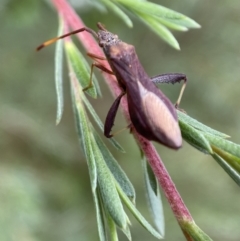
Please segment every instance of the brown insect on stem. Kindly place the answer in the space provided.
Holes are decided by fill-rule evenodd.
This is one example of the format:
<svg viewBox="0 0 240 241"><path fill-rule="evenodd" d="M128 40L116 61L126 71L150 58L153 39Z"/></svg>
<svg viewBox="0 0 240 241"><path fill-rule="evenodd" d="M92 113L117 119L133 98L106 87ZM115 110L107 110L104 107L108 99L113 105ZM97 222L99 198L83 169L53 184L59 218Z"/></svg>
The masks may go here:
<svg viewBox="0 0 240 241"><path fill-rule="evenodd" d="M97 33L91 29L85 27L52 39L44 43L36 49L39 50L46 46L55 42L58 40L80 32L86 31L92 34L97 38L99 45L104 51L106 58L90 53L87 54L96 62L92 64L91 70L90 83L84 90L89 89L92 85L92 76L93 68L96 67L110 74L114 74L116 77L120 87L122 88L122 92L116 99L108 112L104 126L104 135L109 138L112 137L111 132L119 105L122 97L126 94L128 103L130 117L131 121L137 132L148 140L152 140L174 149L180 148L182 144L181 132L178 124L178 120L176 110L180 103L187 81L186 75L177 73L163 74L151 78L147 75L140 62L133 46L122 41L118 37L118 36L106 30L106 29L100 22L97 25L99 29ZM155 84L160 83L170 83L174 84L183 80L184 82L177 101L175 107L166 96L157 88ZM112 70L106 69L99 61L102 60L108 60Z"/></svg>

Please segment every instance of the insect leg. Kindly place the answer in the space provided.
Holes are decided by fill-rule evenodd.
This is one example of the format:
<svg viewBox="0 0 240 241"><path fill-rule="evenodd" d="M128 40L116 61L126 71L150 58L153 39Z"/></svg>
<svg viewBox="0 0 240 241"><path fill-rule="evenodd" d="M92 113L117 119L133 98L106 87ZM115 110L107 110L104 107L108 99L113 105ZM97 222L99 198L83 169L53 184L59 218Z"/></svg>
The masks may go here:
<svg viewBox="0 0 240 241"><path fill-rule="evenodd" d="M105 57L97 55L93 53L89 53L88 51L87 55L91 58L95 60L107 60Z"/></svg>
<svg viewBox="0 0 240 241"><path fill-rule="evenodd" d="M187 79L186 75L178 73L170 73L166 74L163 74L155 76L151 78L152 82L157 83L170 83L174 84L178 82L179 83L183 80L184 82L180 91L180 92L179 96L175 105L175 106L177 109L179 105L184 91L187 83Z"/></svg>
<svg viewBox="0 0 240 241"><path fill-rule="evenodd" d="M99 62L99 60L106 60L106 58L91 53L87 53L87 55L96 61L96 63L92 63L91 68L90 76L90 80L88 86L87 85L84 89L83 87L83 91L85 91L92 87L92 82L93 68L96 67L109 74L113 74L114 76L114 73Z"/></svg>
<svg viewBox="0 0 240 241"><path fill-rule="evenodd" d="M95 66L105 72L110 73L108 74L113 74L114 76L114 73L103 65L101 63L99 60L107 60L106 58L92 53L87 53L87 55L91 58L96 61Z"/></svg>
<svg viewBox="0 0 240 241"><path fill-rule="evenodd" d="M185 74L175 73L165 73L167 74L156 75L158 76L151 77L151 81L155 83L170 83L175 84L176 82L180 82L179 83L183 80L187 79Z"/></svg>
<svg viewBox="0 0 240 241"><path fill-rule="evenodd" d="M112 134L111 133L111 137L118 135L118 134L127 129L129 129L131 124L117 131ZM131 134L131 129L130 132Z"/></svg>
<svg viewBox="0 0 240 241"><path fill-rule="evenodd" d="M114 122L116 115L120 102L120 101L124 94L125 96L125 92L122 92L115 100L114 102L109 110L108 114L107 114L104 126L104 134L107 138L111 138L112 136L112 134L110 134L112 128L114 124Z"/></svg>
<svg viewBox="0 0 240 241"><path fill-rule="evenodd" d="M98 63L92 63L91 68L90 76L90 80L88 86L87 85L84 89L83 87L83 91L85 91L92 87L92 82L93 68L96 67L109 74L115 75L114 74L113 72L102 65Z"/></svg>

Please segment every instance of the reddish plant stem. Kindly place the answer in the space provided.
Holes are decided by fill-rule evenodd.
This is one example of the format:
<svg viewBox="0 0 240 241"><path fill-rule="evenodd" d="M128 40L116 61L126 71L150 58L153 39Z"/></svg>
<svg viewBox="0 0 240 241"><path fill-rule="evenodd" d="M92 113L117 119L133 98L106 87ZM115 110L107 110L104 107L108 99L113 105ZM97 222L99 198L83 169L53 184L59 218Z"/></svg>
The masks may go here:
<svg viewBox="0 0 240 241"><path fill-rule="evenodd" d="M165 167L156 150L152 143L147 140L141 136L133 129L134 136L138 142L146 157L149 163L163 190L168 201L175 216L179 223L183 220L187 221L193 221L192 217L184 203L173 182ZM79 17L66 0L52 0L53 3L57 10L64 18L71 27L74 30L85 26ZM100 56L104 56L104 55L101 49L98 45L95 39L88 33L84 32L77 34L77 36L87 51L95 54ZM115 77L103 72L103 75L110 89L115 97L121 93L121 89L119 87ZM130 121L127 102L126 98L122 98L121 105L124 115L129 123ZM105 67L109 69L110 67L106 60L103 63Z"/></svg>

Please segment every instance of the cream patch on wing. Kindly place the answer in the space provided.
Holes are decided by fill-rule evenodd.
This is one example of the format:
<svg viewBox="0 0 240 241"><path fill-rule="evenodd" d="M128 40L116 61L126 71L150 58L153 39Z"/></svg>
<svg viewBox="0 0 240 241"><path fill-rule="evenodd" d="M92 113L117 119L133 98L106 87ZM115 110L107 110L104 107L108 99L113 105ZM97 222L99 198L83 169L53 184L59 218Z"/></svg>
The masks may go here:
<svg viewBox="0 0 240 241"><path fill-rule="evenodd" d="M182 140L180 131L178 123L174 118L169 110L165 104L158 96L151 92L146 90L140 82L138 82L139 89L142 99L142 103L144 110L146 114L146 117L152 129L152 131L156 133L156 137L158 132L161 132L160 135L164 135L174 143L177 145L181 145Z"/></svg>

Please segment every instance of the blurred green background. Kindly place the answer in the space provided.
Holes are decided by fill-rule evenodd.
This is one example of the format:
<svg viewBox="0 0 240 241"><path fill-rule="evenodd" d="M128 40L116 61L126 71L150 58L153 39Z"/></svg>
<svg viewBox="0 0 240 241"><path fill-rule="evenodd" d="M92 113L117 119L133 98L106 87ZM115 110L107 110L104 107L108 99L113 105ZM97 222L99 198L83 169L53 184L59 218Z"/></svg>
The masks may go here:
<svg viewBox="0 0 240 241"><path fill-rule="evenodd" d="M68 74L65 70L64 86L65 90L65 109L63 119L59 125L55 126L56 102L54 82L54 47L52 46L37 54L34 49L42 42L56 35L58 24L56 12L44 1L32 0L1 0L0 7L0 175L0 241L26 240L31 241L40 240L44 241L63 240L73 241L98 240L94 206L92 200L87 167L79 146L75 129L69 90ZM96 29L95 24L100 20L111 31L118 34L124 41L135 45L141 62L150 76L168 72L181 72L187 74L189 81L181 105L189 115L218 130L230 135L233 142L240 143L240 85L240 52L239 48L240 36L240 3L236 0L219 2L203 0L161 1L162 5L183 13L197 21L203 28L183 33L174 33L181 46L181 51L176 51L167 45L138 20L133 18L135 28L129 29L114 15L84 4L80 1L74 1L78 11L87 26ZM200 153L184 142L183 148L176 152L156 144L156 146L171 176L197 224L216 241L240 241L240 189L217 164L212 158ZM137 206L148 217L139 151L132 137L125 131L116 137L128 153L123 154L113 150L114 155L129 176L137 190ZM163 196L166 224L166 241L185 240L165 198ZM104 98L91 102L103 120L113 100L104 82L100 79ZM133 241L156 240L148 233L130 216L132 224ZM167 96L174 102L177 98L181 85L161 87ZM119 130L127 124L119 113L114 129ZM127 240L121 233L120 240Z"/></svg>

